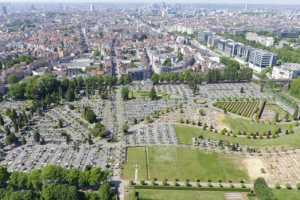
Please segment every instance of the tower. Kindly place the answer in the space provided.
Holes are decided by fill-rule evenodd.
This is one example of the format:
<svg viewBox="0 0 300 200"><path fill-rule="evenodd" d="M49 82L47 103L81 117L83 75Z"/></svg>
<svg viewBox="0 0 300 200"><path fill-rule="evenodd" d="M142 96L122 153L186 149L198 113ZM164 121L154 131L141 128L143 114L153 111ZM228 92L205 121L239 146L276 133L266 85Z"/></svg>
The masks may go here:
<svg viewBox="0 0 300 200"><path fill-rule="evenodd" d="M244 10L247 11L248 9L248 0L245 0L244 5Z"/></svg>
<svg viewBox="0 0 300 200"><path fill-rule="evenodd" d="M92 4L91 3L89 8L90 12L94 12L94 5Z"/></svg>
<svg viewBox="0 0 300 200"><path fill-rule="evenodd" d="M4 4L2 7L2 11L3 15L7 15L8 13L7 8Z"/></svg>

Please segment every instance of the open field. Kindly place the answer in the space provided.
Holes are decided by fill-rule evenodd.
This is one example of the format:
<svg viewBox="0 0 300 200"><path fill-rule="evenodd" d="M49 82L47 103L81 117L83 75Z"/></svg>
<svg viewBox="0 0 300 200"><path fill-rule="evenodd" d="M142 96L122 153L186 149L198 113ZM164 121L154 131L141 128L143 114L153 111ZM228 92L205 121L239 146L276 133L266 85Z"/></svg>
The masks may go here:
<svg viewBox="0 0 300 200"><path fill-rule="evenodd" d="M157 179L161 180L167 179L172 180L178 179L183 180L189 179L194 180L198 179L207 181L209 179L217 181L220 180L226 181L230 180L235 181L240 181L241 179L248 180L248 176L244 168L239 168L236 166L241 166L241 162L239 158L235 158L215 153L207 153L187 148L165 147L150 147L148 150L148 165L146 160L147 158L145 148L128 148L128 161L126 164L123 172L124 178L133 180L135 172L136 164L138 167L138 180L158 178ZM148 178L147 175L147 168L148 170Z"/></svg>
<svg viewBox="0 0 300 200"><path fill-rule="evenodd" d="M140 91L135 90L129 93L129 98L132 99L144 99L146 100L151 99L149 98L150 92L151 91L147 91L139 90ZM166 100L170 99L170 95L166 93L162 92L157 92L157 95L159 99L163 99Z"/></svg>
<svg viewBox="0 0 300 200"><path fill-rule="evenodd" d="M222 120L222 124L223 122L225 126L231 128L229 129L236 133L240 131L244 132L244 131L250 134L250 133L254 133L259 132L261 135L261 133L265 133L269 131L275 132L278 128L281 128L283 130L289 129L290 131L293 127L293 124L276 124L276 125L273 123L258 123L254 121L249 120L237 117L230 116L226 115Z"/></svg>
<svg viewBox="0 0 300 200"><path fill-rule="evenodd" d="M271 103L267 103L261 117L261 120L266 121L275 121L276 112L278 115L278 120L283 122L286 121L286 115L288 116L288 120L292 120L294 118L289 114L282 108L276 104Z"/></svg>
<svg viewBox="0 0 300 200"><path fill-rule="evenodd" d="M275 196L278 200L300 200L300 191L295 189L294 190L280 189L281 190L274 189L273 192Z"/></svg>
<svg viewBox="0 0 300 200"><path fill-rule="evenodd" d="M299 130L294 132L296 133L295 134L285 135L278 138L272 139L249 139L245 137L234 137L217 134L206 131L205 131L201 128L182 125L176 125L176 134L178 138L178 142L182 144L192 144L192 138L195 137L202 135L205 138L209 138L215 140L221 140L228 141L232 143L238 143L241 145L245 145L255 147L278 147L295 148L299 148L300 146L300 134Z"/></svg>
<svg viewBox="0 0 300 200"><path fill-rule="evenodd" d="M129 198L126 200L133 200L134 198L134 193L138 191L140 196L139 196L141 200L168 200L172 199L173 200L185 200L189 199L196 200L224 200L224 196L225 192L221 192L217 191L218 192L200 191L186 191L180 190L176 191L162 190L131 190L129 194Z"/></svg>

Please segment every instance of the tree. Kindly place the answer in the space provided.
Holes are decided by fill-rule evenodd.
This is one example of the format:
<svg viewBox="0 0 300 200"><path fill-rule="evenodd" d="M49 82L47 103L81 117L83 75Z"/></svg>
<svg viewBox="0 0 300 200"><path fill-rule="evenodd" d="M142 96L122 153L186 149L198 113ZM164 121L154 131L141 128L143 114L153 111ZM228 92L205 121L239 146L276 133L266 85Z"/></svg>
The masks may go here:
<svg viewBox="0 0 300 200"><path fill-rule="evenodd" d="M23 190L28 189L28 175L26 173L22 172L12 172L11 176L10 174L9 182L9 186L15 190Z"/></svg>
<svg viewBox="0 0 300 200"><path fill-rule="evenodd" d="M126 135L128 133L129 125L128 127L128 122L125 122L122 128L123 131Z"/></svg>
<svg viewBox="0 0 300 200"><path fill-rule="evenodd" d="M242 86L240 89L240 93L244 93L244 88Z"/></svg>
<svg viewBox="0 0 300 200"><path fill-rule="evenodd" d="M90 123L95 123L97 121L97 117L93 110L89 107L85 107L84 110L83 115L86 120Z"/></svg>
<svg viewBox="0 0 300 200"><path fill-rule="evenodd" d="M75 186L78 186L79 178L79 176L80 172L76 169L72 169L68 170L65 174L65 178L68 184Z"/></svg>
<svg viewBox="0 0 300 200"><path fill-rule="evenodd" d="M59 128L63 128L63 121L64 120L60 119L58 121L58 126Z"/></svg>
<svg viewBox="0 0 300 200"><path fill-rule="evenodd" d="M41 176L43 183L63 183L65 179L64 178L65 174L64 173L64 169L61 167L56 166L52 165L47 165L49 166L44 167L41 172Z"/></svg>
<svg viewBox="0 0 300 200"><path fill-rule="evenodd" d="M44 186L41 192L41 196L43 200L78 200L79 198L79 196L76 187L72 186L63 185L57 184L52 184Z"/></svg>
<svg viewBox="0 0 300 200"><path fill-rule="evenodd" d="M14 84L10 85L8 95L9 93L9 96L13 98L15 100L24 100L25 98L25 84L20 83L22 84L16 83L18 84Z"/></svg>
<svg viewBox="0 0 300 200"><path fill-rule="evenodd" d="M91 187L98 188L102 182L102 181L106 179L106 175L104 171L103 171L99 168L95 168L97 167L90 169L89 176L89 184Z"/></svg>
<svg viewBox="0 0 300 200"><path fill-rule="evenodd" d="M294 120L298 120L299 118L299 108L297 105L294 111L293 118Z"/></svg>
<svg viewBox="0 0 300 200"><path fill-rule="evenodd" d="M8 145L10 145L14 143L16 144L18 141L18 139L14 133L11 133L7 135L5 139L5 143Z"/></svg>
<svg viewBox="0 0 300 200"><path fill-rule="evenodd" d="M30 188L31 188L38 191L41 190L42 186L41 171L42 170L35 170L31 171L31 172L28 177L28 181Z"/></svg>
<svg viewBox="0 0 300 200"><path fill-rule="evenodd" d="M154 85L158 84L159 82L159 75L155 73L151 76L151 79Z"/></svg>
<svg viewBox="0 0 300 200"><path fill-rule="evenodd" d="M41 138L40 134L36 131L33 133L33 138L36 143L39 143Z"/></svg>
<svg viewBox="0 0 300 200"><path fill-rule="evenodd" d="M75 89L71 88L70 87L67 91L66 96L66 100L70 102L71 102L75 100Z"/></svg>
<svg viewBox="0 0 300 200"><path fill-rule="evenodd" d="M279 117L279 113L277 111L275 114L274 120L275 118L275 122L279 122L280 121Z"/></svg>
<svg viewBox="0 0 300 200"><path fill-rule="evenodd" d="M0 115L0 125L3 126L4 126L5 123L3 118L1 114Z"/></svg>
<svg viewBox="0 0 300 200"><path fill-rule="evenodd" d="M266 182L263 178L259 178L255 180L254 185L254 190L256 194L258 199L263 200L275 200L275 198L271 188L269 188Z"/></svg>
<svg viewBox="0 0 300 200"><path fill-rule="evenodd" d="M107 135L110 133L106 130L106 128L103 124L99 122L99 124L98 122L95 126L91 131L92 135L95 137L99 137L103 138L108 136Z"/></svg>
<svg viewBox="0 0 300 200"><path fill-rule="evenodd" d="M149 98L152 100L156 100L158 98L156 92L155 88L153 86L149 94Z"/></svg>
<svg viewBox="0 0 300 200"><path fill-rule="evenodd" d="M99 190L99 195L101 200L110 200L111 198L110 186L109 183L106 182L102 184Z"/></svg>
<svg viewBox="0 0 300 200"><path fill-rule="evenodd" d="M9 174L7 170L8 169L2 166L0 166L0 187L2 187L6 186L6 184L9 178Z"/></svg>
<svg viewBox="0 0 300 200"><path fill-rule="evenodd" d="M125 101L129 99L129 91L128 87L123 87L121 90L121 95L123 100L125 100Z"/></svg>
<svg viewBox="0 0 300 200"><path fill-rule="evenodd" d="M19 81L16 75L10 75L8 78L8 83L10 84L14 84L18 82Z"/></svg>

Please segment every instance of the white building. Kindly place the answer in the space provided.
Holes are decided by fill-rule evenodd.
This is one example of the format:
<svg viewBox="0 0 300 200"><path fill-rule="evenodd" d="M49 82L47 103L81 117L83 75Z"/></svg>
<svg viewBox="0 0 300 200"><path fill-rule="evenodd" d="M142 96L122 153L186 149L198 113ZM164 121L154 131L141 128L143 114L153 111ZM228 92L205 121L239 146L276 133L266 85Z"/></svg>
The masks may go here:
<svg viewBox="0 0 300 200"><path fill-rule="evenodd" d="M260 36L255 33L251 32L248 32L246 35L246 39L250 41L254 41L263 45L267 47L270 47L274 45L274 38L272 37Z"/></svg>
<svg viewBox="0 0 300 200"><path fill-rule="evenodd" d="M300 64L291 63L287 63L280 66L274 66L272 72L272 78L274 79L278 79L283 80L290 79L288 80L294 79L298 77L300 77Z"/></svg>

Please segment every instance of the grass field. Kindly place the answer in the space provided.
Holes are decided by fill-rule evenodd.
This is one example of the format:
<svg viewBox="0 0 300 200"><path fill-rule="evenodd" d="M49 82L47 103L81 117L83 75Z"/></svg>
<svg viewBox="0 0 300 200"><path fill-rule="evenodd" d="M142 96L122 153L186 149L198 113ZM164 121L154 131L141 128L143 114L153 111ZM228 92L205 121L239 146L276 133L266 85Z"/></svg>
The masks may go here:
<svg viewBox="0 0 300 200"><path fill-rule="evenodd" d="M148 164L146 164L145 148L128 148L128 161L125 165L123 173L124 177L129 180L134 180L134 177L136 165L138 165L138 179L141 180L156 178L163 181L166 178L170 180L176 180L174 179L184 180L188 179L193 180L199 179L205 181L209 179L216 181L220 180L227 181L225 180L239 181L242 179L247 180L249 179L246 171L244 168L240 168L240 159L214 153L207 153L187 148L165 147L150 147L148 150ZM147 177L147 168L148 172L149 177Z"/></svg>
<svg viewBox="0 0 300 200"><path fill-rule="evenodd" d="M270 131L275 132L279 127L283 130L288 129L292 129L293 127L293 125L289 124L279 124L281 125L275 124L277 125L266 123L258 123L254 121L249 120L237 117L229 116L227 116L223 118L222 121L224 125L229 127L233 132L244 131L245 131L248 133L255 133L257 132L262 133Z"/></svg>
<svg viewBox="0 0 300 200"><path fill-rule="evenodd" d="M300 200L300 191L298 190L292 190L282 189L278 190L277 189L273 190L273 192L275 196L277 199L278 200Z"/></svg>
<svg viewBox="0 0 300 200"><path fill-rule="evenodd" d="M151 98L149 98L150 92L151 91L141 91L143 90L137 91L135 90L129 93L129 98L132 99L143 99L147 100ZM166 93L157 92L157 95L159 99L169 100L170 99L170 95Z"/></svg>
<svg viewBox="0 0 300 200"><path fill-rule="evenodd" d="M269 110L275 113L278 113L279 114L279 118L281 121L285 121L285 119L284 119L286 115L287 112L279 106L276 104L267 103L265 109L265 110ZM289 114L288 113L289 119L290 120L291 120L294 118Z"/></svg>
<svg viewBox="0 0 300 200"><path fill-rule="evenodd" d="M129 198L126 200L133 200L134 194L135 192L139 192L139 196L141 200L224 200L224 192L215 192L195 191L182 191L184 190L177 191L157 190L131 190L129 194Z"/></svg>
<svg viewBox="0 0 300 200"><path fill-rule="evenodd" d="M244 138L240 137L232 137L226 136L219 134L211 133L207 131L203 131L203 129L202 128L186 126L184 125L176 125L176 132L179 143L186 144L191 144L192 142L192 138L195 137L202 135L204 138L208 138L216 140L221 140L228 141L232 143L238 143L241 145L245 145L255 147L280 147L295 148L299 148L300 146L300 132L298 128L294 135L293 134L282 136L278 138L274 139L247 139L245 136Z"/></svg>

